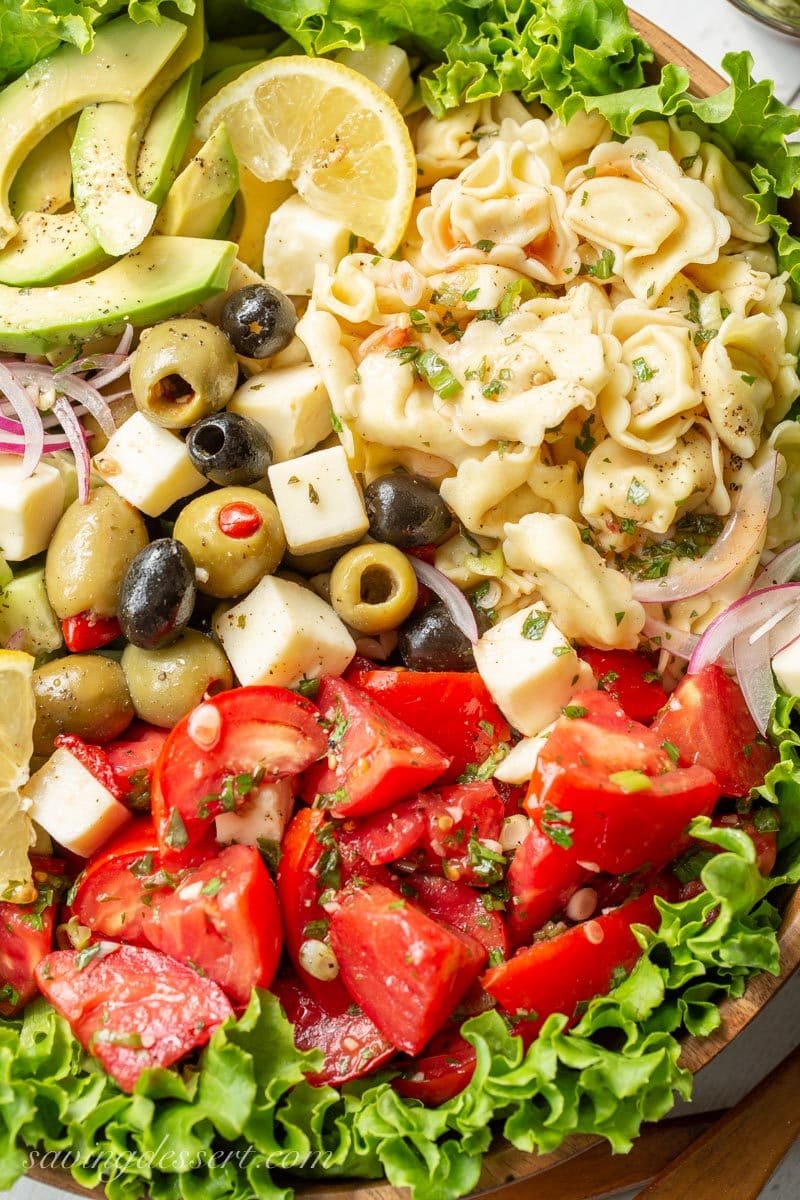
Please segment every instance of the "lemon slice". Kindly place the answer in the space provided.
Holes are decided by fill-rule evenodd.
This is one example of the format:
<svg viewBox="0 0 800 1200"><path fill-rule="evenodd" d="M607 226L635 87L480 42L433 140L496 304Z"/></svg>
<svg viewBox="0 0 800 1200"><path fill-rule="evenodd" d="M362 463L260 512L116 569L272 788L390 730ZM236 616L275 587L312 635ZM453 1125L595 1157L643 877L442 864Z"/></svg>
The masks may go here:
<svg viewBox="0 0 800 1200"><path fill-rule="evenodd" d="M0 715L0 899L24 904L35 899L37 893L32 878L29 850L34 841L33 827L18 789L28 780L30 760L33 752L33 731L35 720L35 699L32 680L34 660L30 655L16 651L0 650L0 696L3 700Z"/></svg>
<svg viewBox="0 0 800 1200"><path fill-rule="evenodd" d="M385 255L393 253L404 235L415 196L417 177L416 160L408 129L398 107L384 91L360 73L330 60L291 56L258 64L222 89L199 113L195 133L204 142L221 122L226 124L237 159L263 181L288 180L317 212L337 219Z"/></svg>

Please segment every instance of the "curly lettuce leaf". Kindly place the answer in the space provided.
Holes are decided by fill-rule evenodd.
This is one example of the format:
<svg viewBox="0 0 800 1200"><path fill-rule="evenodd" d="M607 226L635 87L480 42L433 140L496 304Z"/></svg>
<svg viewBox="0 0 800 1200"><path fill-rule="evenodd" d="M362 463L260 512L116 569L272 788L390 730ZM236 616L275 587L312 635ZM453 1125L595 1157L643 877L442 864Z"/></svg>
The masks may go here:
<svg viewBox="0 0 800 1200"><path fill-rule="evenodd" d="M167 0L54 0L0 0L0 84L17 77L35 62L51 53L62 43L74 45L84 52L89 52L93 46L95 26L108 17L127 10L133 21L160 21L160 9ZM172 0L180 11L190 15L194 12L195 0Z"/></svg>
<svg viewBox="0 0 800 1200"><path fill-rule="evenodd" d="M549 1152L574 1133L602 1134L618 1153L628 1150L642 1123L664 1117L678 1096L688 1097L692 1078L679 1064L681 1032L708 1034L720 1023L719 1000L740 995L754 971L778 971L777 912L765 897L775 882L759 875L753 844L745 834L698 820L692 833L720 849L701 874L707 891L682 904L659 901L661 924L658 933L641 927L637 935L645 952L633 971L610 995L592 1000L578 1024L569 1029L567 1016L551 1016L527 1052L496 1011L480 1015L462 1027L478 1058L474 1078L462 1093L434 1110L399 1098L386 1075L346 1086L342 1091L311 1086L304 1076L320 1065L319 1055L295 1050L291 1027L271 993L255 993L246 1014L217 1030L195 1068L147 1071L132 1096L123 1095L73 1038L66 1023L42 1000L30 1005L22 1020L0 1022L0 1188L8 1187L28 1165L28 1153L72 1151L72 1176L87 1188L104 1183L110 1199L196 1200L212 1194L220 1200L287 1200L291 1192L271 1174L275 1168L301 1169L305 1175L378 1177L383 1172L394 1186L409 1186L416 1200L455 1200L476 1187L494 1126L522 1151Z"/></svg>

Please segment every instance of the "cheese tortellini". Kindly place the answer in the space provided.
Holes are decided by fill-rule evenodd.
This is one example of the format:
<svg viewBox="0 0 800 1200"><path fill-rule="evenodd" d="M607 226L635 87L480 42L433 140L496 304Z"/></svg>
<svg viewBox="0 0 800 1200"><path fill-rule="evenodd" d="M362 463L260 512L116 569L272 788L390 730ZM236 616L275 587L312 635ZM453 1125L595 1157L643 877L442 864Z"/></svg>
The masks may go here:
<svg viewBox="0 0 800 1200"><path fill-rule="evenodd" d="M509 95L450 111L441 119L417 113L408 119L418 159L418 195L404 241L393 259L361 250L317 271L310 302L296 330L330 397L334 427L354 469L367 482L396 469L424 475L438 487L460 528L436 553L436 566L497 620L542 601L567 638L598 647L635 647L642 637L646 611L633 595L633 582L644 564L669 553L689 527L721 529L742 484L767 454L779 453L779 487L766 544L775 549L800 534L800 435L787 417L799 395L800 305L794 303L754 203L746 166L731 161L695 121L653 120L637 124L628 140L615 140L599 113L577 113L566 123ZM747 587L757 565L757 555L710 595L674 605L668 619L694 632Z"/></svg>

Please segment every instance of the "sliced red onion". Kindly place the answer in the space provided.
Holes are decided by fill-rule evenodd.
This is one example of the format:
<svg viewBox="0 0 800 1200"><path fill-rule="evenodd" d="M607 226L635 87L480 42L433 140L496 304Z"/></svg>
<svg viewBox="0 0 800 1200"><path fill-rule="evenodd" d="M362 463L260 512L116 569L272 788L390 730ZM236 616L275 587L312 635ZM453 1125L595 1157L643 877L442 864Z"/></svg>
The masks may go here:
<svg viewBox="0 0 800 1200"><path fill-rule="evenodd" d="M696 674L707 665L719 661L726 650L743 634L749 637L772 616L800 602L800 583L788 583L746 595L732 604L712 622L701 636L688 665L688 674ZM769 639L765 638L759 652L768 654Z"/></svg>
<svg viewBox="0 0 800 1200"><path fill-rule="evenodd" d="M0 389L8 399L22 426L25 443L21 467L21 476L26 478L33 474L40 460L44 445L44 430L40 414L34 402L5 364L0 363Z"/></svg>
<svg viewBox="0 0 800 1200"><path fill-rule="evenodd" d="M473 645L480 639L475 615L467 599L457 586L435 567L411 555L409 561L418 579L441 599L454 623Z"/></svg>
<svg viewBox="0 0 800 1200"><path fill-rule="evenodd" d="M748 708L753 719L762 736L766 736L770 717L777 694L772 671L768 639L753 640L744 632L736 637L733 643L734 664L739 685Z"/></svg>
<svg viewBox="0 0 800 1200"><path fill-rule="evenodd" d="M52 390L68 397L80 405L95 418L107 437L113 436L116 426L106 398L101 395L95 385L77 376L69 376L64 373L57 374L39 364L25 364L21 363L8 366L9 372L22 384L31 383L42 390Z"/></svg>
<svg viewBox="0 0 800 1200"><path fill-rule="evenodd" d="M53 405L53 409L59 419L70 444L75 460L78 482L78 497L83 504L88 502L90 490L90 459L88 447L83 430L67 399L60 396Z"/></svg>
<svg viewBox="0 0 800 1200"><path fill-rule="evenodd" d="M128 355L130 352L134 335L134 328L132 324L128 323L125 327L119 343L115 350L115 354L122 355Z"/></svg>
<svg viewBox="0 0 800 1200"><path fill-rule="evenodd" d="M690 659L696 648L699 639L697 635L676 628L665 622L648 615L643 630L645 637L657 642L658 648L685 661Z"/></svg>
<svg viewBox="0 0 800 1200"><path fill-rule="evenodd" d="M126 355L114 365L110 364L98 374L93 376L90 382L94 388L99 388L104 387L114 382L124 375L129 371L132 356Z"/></svg>
<svg viewBox="0 0 800 1200"><path fill-rule="evenodd" d="M753 582L750 591L753 592L776 585L790 582L796 574L800 574L800 541L780 552L766 565Z"/></svg>
<svg viewBox="0 0 800 1200"><path fill-rule="evenodd" d="M27 638L27 632L24 627L15 630L8 638L4 644L4 648L10 650L20 650L24 648Z"/></svg>
<svg viewBox="0 0 800 1200"><path fill-rule="evenodd" d="M637 581L633 583L633 597L644 604L670 604L708 591L725 580L753 554L758 550L766 526L775 485L777 456L773 454L744 484L739 495L737 504L715 544L703 557L692 561L682 560L664 578L650 581Z"/></svg>

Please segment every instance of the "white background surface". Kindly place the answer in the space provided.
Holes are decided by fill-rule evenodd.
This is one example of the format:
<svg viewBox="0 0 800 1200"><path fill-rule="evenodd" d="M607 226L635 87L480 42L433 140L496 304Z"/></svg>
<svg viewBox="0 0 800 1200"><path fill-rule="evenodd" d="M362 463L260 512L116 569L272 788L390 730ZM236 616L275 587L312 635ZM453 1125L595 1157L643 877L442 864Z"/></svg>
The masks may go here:
<svg viewBox="0 0 800 1200"><path fill-rule="evenodd" d="M775 79L777 92L785 102L800 97L800 43L775 34L741 14L724 0L639 0L633 5L641 14L659 24L718 69L727 50L747 48L754 55L756 75ZM694 1110L711 1110L733 1104L800 1042L800 976L786 987L752 1026L697 1079ZM762 1200L796 1200L800 1195L800 1143L765 1188ZM8 1193L0 1193L7 1200L56 1200L64 1194L23 1179ZM742 1154L757 1152L757 1147L742 1147ZM635 1191L619 1196L617 1200L631 1200ZM720 1196L718 1200L739 1200L738 1196ZM770 1120L770 1113L764 1113L765 1122Z"/></svg>

